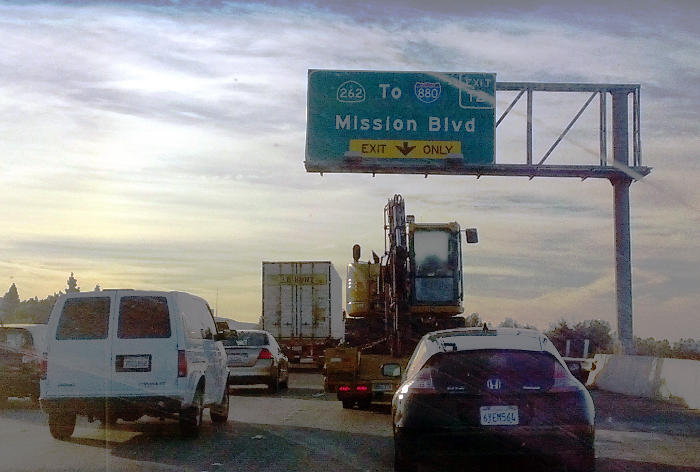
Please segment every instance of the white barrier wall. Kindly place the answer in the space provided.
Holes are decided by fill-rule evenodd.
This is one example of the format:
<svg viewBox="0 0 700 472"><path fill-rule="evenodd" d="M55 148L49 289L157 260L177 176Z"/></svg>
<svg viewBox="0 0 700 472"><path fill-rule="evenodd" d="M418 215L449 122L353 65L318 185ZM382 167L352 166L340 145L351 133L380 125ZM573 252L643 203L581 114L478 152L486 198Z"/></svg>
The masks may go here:
<svg viewBox="0 0 700 472"><path fill-rule="evenodd" d="M659 358L644 356L631 356L599 354L594 357L594 368L591 372L587 384L607 391L649 398L666 399L673 397L683 400L689 408L700 409L700 361L680 359Z"/></svg>

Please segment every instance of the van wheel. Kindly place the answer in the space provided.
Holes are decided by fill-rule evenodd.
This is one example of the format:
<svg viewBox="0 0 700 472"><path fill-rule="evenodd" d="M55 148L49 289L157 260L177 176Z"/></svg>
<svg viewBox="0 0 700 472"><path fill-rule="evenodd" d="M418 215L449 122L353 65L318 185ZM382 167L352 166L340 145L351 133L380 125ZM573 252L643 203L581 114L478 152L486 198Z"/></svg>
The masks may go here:
<svg viewBox="0 0 700 472"><path fill-rule="evenodd" d="M221 424L226 423L228 419L229 411L229 397L227 389L225 388L221 404L210 408L210 415L212 423Z"/></svg>
<svg viewBox="0 0 700 472"><path fill-rule="evenodd" d="M198 390L195 394L193 401L193 404L186 408L181 410L179 416L179 423L181 434L183 438L195 438L198 436L200 427L202 423L202 418L203 410L202 403L203 403L201 390Z"/></svg>
<svg viewBox="0 0 700 472"><path fill-rule="evenodd" d="M73 434L76 422L76 414L73 410L68 412L55 409L51 409L48 416L49 426L51 435L56 439L61 440L67 440Z"/></svg>

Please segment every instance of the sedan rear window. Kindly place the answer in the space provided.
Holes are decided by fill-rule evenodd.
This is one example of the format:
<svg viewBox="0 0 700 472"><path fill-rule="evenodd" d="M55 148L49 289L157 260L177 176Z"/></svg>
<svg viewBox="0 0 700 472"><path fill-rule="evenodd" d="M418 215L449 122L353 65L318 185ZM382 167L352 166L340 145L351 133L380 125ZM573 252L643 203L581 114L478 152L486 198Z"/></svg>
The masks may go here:
<svg viewBox="0 0 700 472"><path fill-rule="evenodd" d="M110 299L106 297L87 297L83 298L74 298L66 300L61 315L58 325L56 336L56 340L75 340L104 339L107 337L109 321L110 305Z"/></svg>
<svg viewBox="0 0 700 472"><path fill-rule="evenodd" d="M231 346L263 346L268 345L268 339L266 333L242 332L239 331L237 336L233 338L229 338L224 341L224 345Z"/></svg>
<svg viewBox="0 0 700 472"><path fill-rule="evenodd" d="M155 296L127 296L121 298L120 303L119 316L118 337L122 339L151 338L169 338L171 334L170 318L167 301L165 297Z"/></svg>
<svg viewBox="0 0 700 472"><path fill-rule="evenodd" d="M511 350L479 350L475 351L463 351L451 353L439 353L430 358L426 366L431 367L434 384L437 388L444 391L482 393L491 390L507 391L520 390L546 390L553 384L555 366L558 361L548 353Z"/></svg>

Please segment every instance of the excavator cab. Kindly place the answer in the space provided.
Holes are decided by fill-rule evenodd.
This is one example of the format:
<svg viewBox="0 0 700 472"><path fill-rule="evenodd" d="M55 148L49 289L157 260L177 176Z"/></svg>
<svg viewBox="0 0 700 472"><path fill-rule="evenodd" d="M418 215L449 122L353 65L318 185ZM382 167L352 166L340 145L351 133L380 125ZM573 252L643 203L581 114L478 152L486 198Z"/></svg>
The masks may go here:
<svg viewBox="0 0 700 472"><path fill-rule="evenodd" d="M415 312L451 316L462 312L463 291L462 286L462 268L461 235L459 223L453 222L442 224L425 224L409 223L409 230L410 298L411 311Z"/></svg>

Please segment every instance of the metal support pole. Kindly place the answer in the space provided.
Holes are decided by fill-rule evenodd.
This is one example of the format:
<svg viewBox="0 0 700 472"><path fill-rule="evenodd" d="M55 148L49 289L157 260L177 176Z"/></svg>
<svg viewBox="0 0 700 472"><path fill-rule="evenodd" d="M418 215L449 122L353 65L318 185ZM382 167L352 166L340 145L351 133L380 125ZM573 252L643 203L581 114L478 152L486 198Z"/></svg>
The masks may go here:
<svg viewBox="0 0 700 472"><path fill-rule="evenodd" d="M629 190L632 180L629 176L611 178L614 196L615 254L616 276L616 295L618 335L626 354L632 354L634 345L633 329L630 228L630 213ZM629 166L628 121L628 94L624 92L617 92L612 95L613 147L614 161Z"/></svg>
<svg viewBox="0 0 700 472"><path fill-rule="evenodd" d="M527 106L526 111L527 115L526 132L526 148L526 162L528 166L532 164L533 160L532 158L533 152L533 141L532 116L533 94L532 89L528 88L527 91Z"/></svg>

